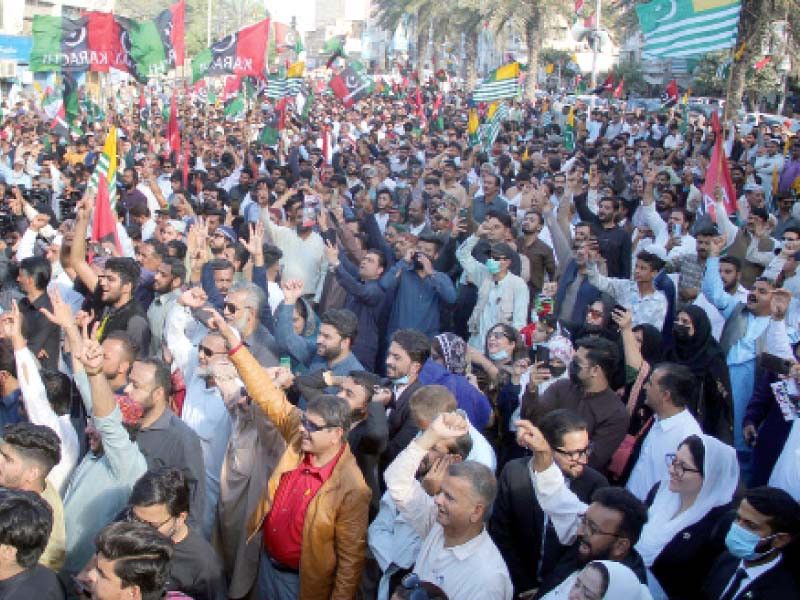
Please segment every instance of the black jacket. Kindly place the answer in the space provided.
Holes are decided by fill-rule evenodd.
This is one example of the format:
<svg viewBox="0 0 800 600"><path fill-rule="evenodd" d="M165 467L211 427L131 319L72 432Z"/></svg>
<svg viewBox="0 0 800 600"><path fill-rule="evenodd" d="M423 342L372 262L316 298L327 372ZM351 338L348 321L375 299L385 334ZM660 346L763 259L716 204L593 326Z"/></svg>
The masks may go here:
<svg viewBox="0 0 800 600"><path fill-rule="evenodd" d="M348 433L348 443L366 482L372 491L369 516L371 521L377 514L381 497L379 467L380 454L385 450L389 437L388 425L385 407L379 402L369 402L367 417Z"/></svg>
<svg viewBox="0 0 800 600"><path fill-rule="evenodd" d="M412 384L408 385L393 403L391 412L388 417L389 437L389 442L381 457L381 466L384 470L401 451L405 449L417 434L418 429L411 415L409 401L414 392L423 386L419 380L415 380Z"/></svg>
<svg viewBox="0 0 800 600"><path fill-rule="evenodd" d="M795 600L800 599L800 592L790 569L783 557L779 562L754 580L743 583L743 587L736 600ZM708 575L702 590L702 598L709 600L719 600L728 585L731 581L741 561L726 551L719 556Z"/></svg>
<svg viewBox="0 0 800 600"><path fill-rule="evenodd" d="M545 516L536 499L530 475L529 458L525 457L508 462L499 476L497 497L493 505L493 511L488 530L508 566L516 595L539 586L542 579L554 569L556 564L568 548L560 543L552 523L548 521L544 546L544 556L542 556L542 534L545 521ZM580 477L571 481L569 487L581 501L588 504L595 490L609 485L606 478L592 468L586 467Z"/></svg>

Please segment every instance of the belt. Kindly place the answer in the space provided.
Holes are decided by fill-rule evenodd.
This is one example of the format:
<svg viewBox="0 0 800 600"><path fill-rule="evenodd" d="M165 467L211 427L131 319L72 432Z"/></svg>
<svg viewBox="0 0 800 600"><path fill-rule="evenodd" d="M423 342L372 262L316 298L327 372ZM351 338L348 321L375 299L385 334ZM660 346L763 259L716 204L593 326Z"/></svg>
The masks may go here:
<svg viewBox="0 0 800 600"><path fill-rule="evenodd" d="M276 560L271 557L265 552L265 554L274 569L278 572L299 574L299 569L296 569L283 564Z"/></svg>

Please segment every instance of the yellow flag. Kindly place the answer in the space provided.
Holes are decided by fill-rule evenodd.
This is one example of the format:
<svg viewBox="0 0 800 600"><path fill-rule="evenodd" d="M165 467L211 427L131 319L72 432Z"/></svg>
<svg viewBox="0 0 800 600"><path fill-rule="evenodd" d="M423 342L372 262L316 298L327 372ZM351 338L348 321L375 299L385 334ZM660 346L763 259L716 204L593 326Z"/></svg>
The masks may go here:
<svg viewBox="0 0 800 600"><path fill-rule="evenodd" d="M570 126L573 127L575 126L575 121L574 106L571 106L566 120L566 126Z"/></svg>
<svg viewBox="0 0 800 600"><path fill-rule="evenodd" d="M512 78L518 77L520 72L520 67L518 62L514 62L500 67L496 70L495 77L496 81Z"/></svg>
<svg viewBox="0 0 800 600"><path fill-rule="evenodd" d="M490 120L496 111L498 107L498 102L494 100L489 106L487 110L486 119L488 121Z"/></svg>
<svg viewBox="0 0 800 600"><path fill-rule="evenodd" d="M529 160L530 156L529 155L529 150L527 145L526 145L522 156L520 160L525 161Z"/></svg>
<svg viewBox="0 0 800 600"><path fill-rule="evenodd" d="M116 183L117 161L117 136L116 127L112 125L109 130L108 134L106 138L103 150L103 154L108 160L108 166L107 171L105 174L107 181Z"/></svg>
<svg viewBox="0 0 800 600"><path fill-rule="evenodd" d="M468 135L473 135L477 131L479 124L477 109L473 108L469 112L467 128Z"/></svg>
<svg viewBox="0 0 800 600"><path fill-rule="evenodd" d="M553 63L549 63L546 67L546 74L549 75L553 73L554 69L554 65Z"/></svg>
<svg viewBox="0 0 800 600"><path fill-rule="evenodd" d="M303 76L304 72L304 61L299 61L290 65L287 70L287 78L298 78Z"/></svg>
<svg viewBox="0 0 800 600"><path fill-rule="evenodd" d="M738 49L736 51L734 55L734 60L738 62L739 61L740 61L742 57L747 45L746 42L742 42Z"/></svg>

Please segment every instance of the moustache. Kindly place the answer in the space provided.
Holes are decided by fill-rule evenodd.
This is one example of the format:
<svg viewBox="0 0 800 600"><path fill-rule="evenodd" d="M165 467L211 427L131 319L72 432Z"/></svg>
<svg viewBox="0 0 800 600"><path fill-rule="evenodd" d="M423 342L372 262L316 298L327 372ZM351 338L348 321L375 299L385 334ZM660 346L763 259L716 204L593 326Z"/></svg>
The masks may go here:
<svg viewBox="0 0 800 600"><path fill-rule="evenodd" d="M750 292L747 296L747 302L750 303L755 303L757 302L757 298L755 294L751 293Z"/></svg>

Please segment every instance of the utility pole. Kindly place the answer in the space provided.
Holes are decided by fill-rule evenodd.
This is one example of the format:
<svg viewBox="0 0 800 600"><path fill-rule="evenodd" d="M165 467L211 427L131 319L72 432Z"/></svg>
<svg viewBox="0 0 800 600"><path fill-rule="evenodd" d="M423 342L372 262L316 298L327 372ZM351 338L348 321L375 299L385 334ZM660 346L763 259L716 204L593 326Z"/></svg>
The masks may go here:
<svg viewBox="0 0 800 600"><path fill-rule="evenodd" d="M592 76L591 83L592 89L598 85L597 78L599 65L598 64L598 55L600 38L601 16L601 0L596 0L596 6L594 24L594 31L592 37Z"/></svg>
<svg viewBox="0 0 800 600"><path fill-rule="evenodd" d="M207 5L207 46L211 47L211 35L212 13L212 0L208 0Z"/></svg>

